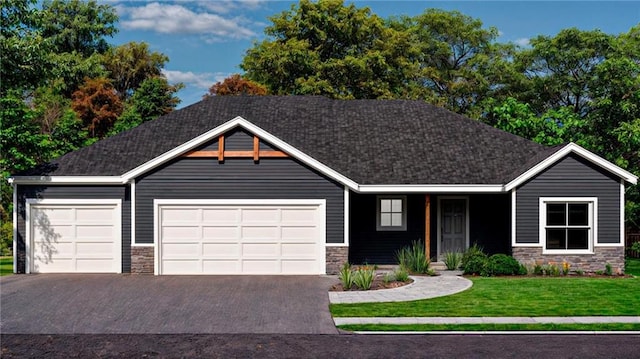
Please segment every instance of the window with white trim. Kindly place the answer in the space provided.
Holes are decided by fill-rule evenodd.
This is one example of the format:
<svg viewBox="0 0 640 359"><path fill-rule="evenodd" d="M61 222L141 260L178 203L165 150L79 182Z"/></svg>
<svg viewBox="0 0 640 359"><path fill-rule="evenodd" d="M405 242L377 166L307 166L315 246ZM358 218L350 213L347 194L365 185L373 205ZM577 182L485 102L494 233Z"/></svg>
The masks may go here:
<svg viewBox="0 0 640 359"><path fill-rule="evenodd" d="M407 218L406 201L406 196L377 196L377 218L376 225L378 231L405 231L406 229Z"/></svg>
<svg viewBox="0 0 640 359"><path fill-rule="evenodd" d="M550 252L591 252L596 234L595 220L597 211L597 198L541 198L540 203L540 228L541 242L544 246L545 251Z"/></svg>

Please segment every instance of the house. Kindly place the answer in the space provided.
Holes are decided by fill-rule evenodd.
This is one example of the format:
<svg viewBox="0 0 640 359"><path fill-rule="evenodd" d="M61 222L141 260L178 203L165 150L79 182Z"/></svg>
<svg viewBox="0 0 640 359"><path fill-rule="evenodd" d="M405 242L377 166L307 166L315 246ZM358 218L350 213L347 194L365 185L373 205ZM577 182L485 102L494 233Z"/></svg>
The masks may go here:
<svg viewBox="0 0 640 359"><path fill-rule="evenodd" d="M462 251L476 242L490 253L507 253L522 261L568 261L574 269L589 271L603 269L607 262L615 268L624 266L624 185L635 184L639 178L575 144L548 148L424 102L393 100L334 100L321 97L212 97L10 178L14 191L15 270L20 273L49 272L95 272L177 274L313 274L336 273L343 262L379 264L394 263L394 252L416 240L425 240L430 257L437 258L449 251Z"/></svg>

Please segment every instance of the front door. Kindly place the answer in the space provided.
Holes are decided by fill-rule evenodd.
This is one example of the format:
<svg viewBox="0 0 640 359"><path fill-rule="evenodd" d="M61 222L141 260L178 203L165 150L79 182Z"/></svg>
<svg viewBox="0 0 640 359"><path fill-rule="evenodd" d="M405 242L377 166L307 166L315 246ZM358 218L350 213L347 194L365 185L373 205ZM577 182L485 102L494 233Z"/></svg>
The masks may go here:
<svg viewBox="0 0 640 359"><path fill-rule="evenodd" d="M440 241L438 251L439 257L448 252L463 252L468 248L467 237L467 202L466 198L440 199Z"/></svg>

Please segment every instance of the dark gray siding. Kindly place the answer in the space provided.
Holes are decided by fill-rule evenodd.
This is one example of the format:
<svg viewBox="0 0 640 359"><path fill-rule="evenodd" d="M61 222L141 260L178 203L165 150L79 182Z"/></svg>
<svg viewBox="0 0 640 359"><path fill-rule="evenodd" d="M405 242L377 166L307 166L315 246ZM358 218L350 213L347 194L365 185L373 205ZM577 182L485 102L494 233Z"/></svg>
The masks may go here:
<svg viewBox="0 0 640 359"><path fill-rule="evenodd" d="M474 194L469 197L470 245L476 243L483 247L484 251L489 254L503 253L506 254L511 254L511 233L510 229L511 207L511 198L510 194Z"/></svg>
<svg viewBox="0 0 640 359"><path fill-rule="evenodd" d="M407 231L376 231L377 194L363 194L351 193L350 200L350 225L349 262L356 264L396 264L395 252L403 247L409 245L416 240L425 240L425 194L407 195ZM435 238L435 232L432 231L432 244ZM434 207L432 198L432 209Z"/></svg>
<svg viewBox="0 0 640 359"><path fill-rule="evenodd" d="M25 235L26 231L25 224L25 201L28 198L47 199L122 199L122 207L122 272L126 273L130 272L131 261L130 248L131 238L130 234L131 224L130 220L131 218L130 197L129 188L124 186L26 186L18 185L18 220L17 226L18 231L17 235L18 243L18 260L17 267L19 273L25 273Z"/></svg>
<svg viewBox="0 0 640 359"><path fill-rule="evenodd" d="M138 179L136 186L136 243L153 243L153 199L326 199L327 243L340 243L344 242L343 187L293 159L287 158L265 158L256 163L251 159L226 159L223 164L212 158L181 158L173 161Z"/></svg>
<svg viewBox="0 0 640 359"><path fill-rule="evenodd" d="M571 154L558 162L537 176L516 189L516 237L517 243L539 243L539 197L598 197L598 243L620 243L620 180L576 155Z"/></svg>

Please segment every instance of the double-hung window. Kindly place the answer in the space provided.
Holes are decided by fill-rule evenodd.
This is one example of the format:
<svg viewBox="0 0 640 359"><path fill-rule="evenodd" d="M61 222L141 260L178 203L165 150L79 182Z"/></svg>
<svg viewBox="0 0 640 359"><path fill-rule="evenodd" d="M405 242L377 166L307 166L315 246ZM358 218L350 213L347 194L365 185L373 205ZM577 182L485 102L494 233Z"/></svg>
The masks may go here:
<svg viewBox="0 0 640 359"><path fill-rule="evenodd" d="M405 231L407 227L407 223L406 196L377 196L377 217L376 226L378 231Z"/></svg>
<svg viewBox="0 0 640 359"><path fill-rule="evenodd" d="M596 236L597 210L597 198L540 198L540 228L541 242L544 246L544 250L549 253L573 252L578 253L591 253Z"/></svg>

